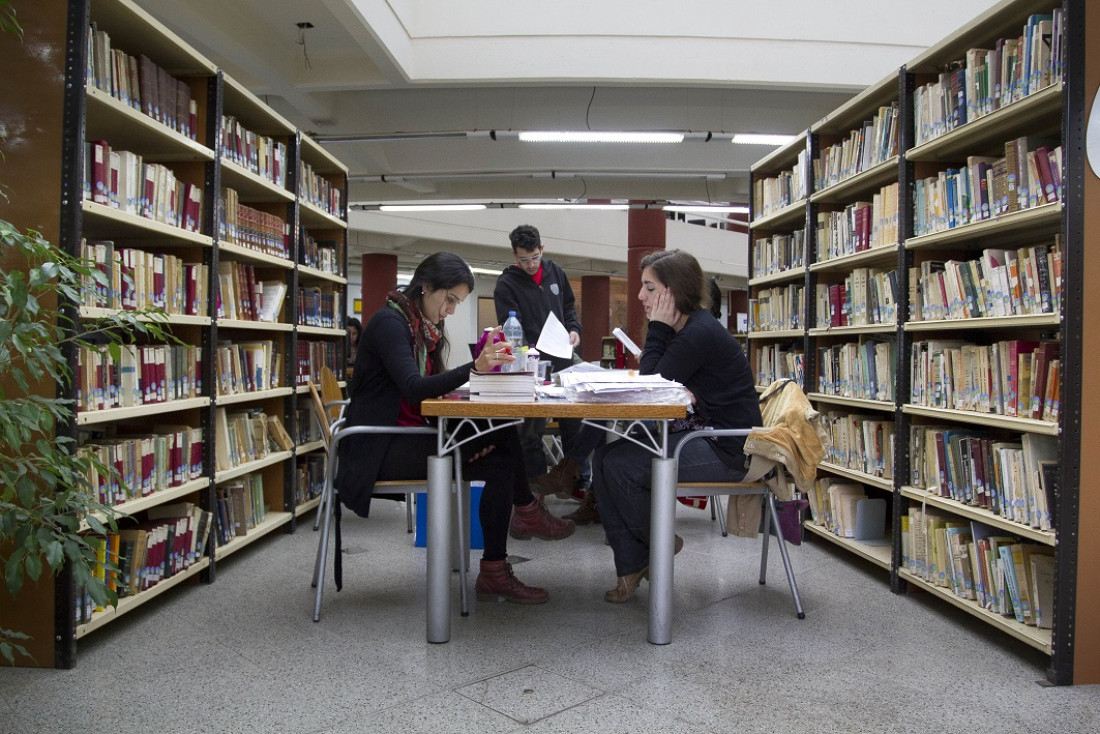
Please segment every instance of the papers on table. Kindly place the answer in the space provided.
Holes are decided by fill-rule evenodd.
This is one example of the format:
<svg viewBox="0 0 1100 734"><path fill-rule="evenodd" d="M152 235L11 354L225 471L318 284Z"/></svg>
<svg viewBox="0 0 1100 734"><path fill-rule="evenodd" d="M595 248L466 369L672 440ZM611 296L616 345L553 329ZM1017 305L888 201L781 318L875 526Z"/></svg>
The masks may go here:
<svg viewBox="0 0 1100 734"><path fill-rule="evenodd" d="M571 371L558 373L566 397L581 402L657 403L690 405L690 397L683 385L656 375L641 375L633 370L604 370L600 371Z"/></svg>

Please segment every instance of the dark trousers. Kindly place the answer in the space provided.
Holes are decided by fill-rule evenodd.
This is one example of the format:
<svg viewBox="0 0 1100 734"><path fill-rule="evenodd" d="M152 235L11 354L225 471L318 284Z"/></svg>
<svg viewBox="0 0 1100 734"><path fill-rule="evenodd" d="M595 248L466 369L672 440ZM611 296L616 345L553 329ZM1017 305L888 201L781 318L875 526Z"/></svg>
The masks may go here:
<svg viewBox="0 0 1100 734"><path fill-rule="evenodd" d="M472 462L462 464L463 480L483 480L485 483L478 512L485 543L483 558L488 561L504 560L507 556L507 539L513 506L521 506L535 501L528 484L518 432L513 428L507 427L478 438L462 447L463 461L489 446L495 447L488 454ZM395 436L387 451L378 480L427 479L427 458L437 453L436 437L429 435Z"/></svg>
<svg viewBox="0 0 1100 734"><path fill-rule="evenodd" d="M614 555L617 577L635 573L649 566L651 510L651 485L653 453L630 441L619 439L596 450L593 460L593 481L601 522ZM686 446L680 458L678 478L686 482L715 481L739 481L745 474L745 470L732 468L726 464L709 441L695 440ZM687 433L670 435L669 454Z"/></svg>

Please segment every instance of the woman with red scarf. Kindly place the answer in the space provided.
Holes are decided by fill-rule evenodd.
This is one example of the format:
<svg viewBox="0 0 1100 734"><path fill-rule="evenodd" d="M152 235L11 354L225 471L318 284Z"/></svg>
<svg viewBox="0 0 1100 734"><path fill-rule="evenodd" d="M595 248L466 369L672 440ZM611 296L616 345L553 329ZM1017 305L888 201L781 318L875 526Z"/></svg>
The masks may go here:
<svg viewBox="0 0 1100 734"><path fill-rule="evenodd" d="M452 253L435 253L419 263L408 286L388 293L387 302L368 322L360 338L346 414L347 425L422 426L430 423L419 411L421 400L442 396L468 381L471 369L486 371L513 360L503 341L481 352L476 361L446 371L445 366L448 346L442 323L473 290L475 277L465 261ZM525 585L516 578L505 558L510 523L513 537L555 540L573 534L575 524L555 518L530 492L517 431L506 427L465 445L463 477L485 481L479 511L485 545L476 587L479 600L499 598L523 604L544 603L549 598L546 590ZM336 486L342 503L362 517L368 516L375 481L426 477L427 458L437 452L436 439L430 435L353 435L341 442Z"/></svg>

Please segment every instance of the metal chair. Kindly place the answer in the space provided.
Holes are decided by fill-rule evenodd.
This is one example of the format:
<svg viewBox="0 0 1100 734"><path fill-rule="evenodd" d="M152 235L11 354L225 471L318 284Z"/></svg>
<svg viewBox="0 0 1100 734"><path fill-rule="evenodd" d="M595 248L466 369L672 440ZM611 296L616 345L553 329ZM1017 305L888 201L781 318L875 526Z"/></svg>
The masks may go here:
<svg viewBox="0 0 1100 734"><path fill-rule="evenodd" d="M429 427L360 426L345 426L346 418L340 417L329 425L326 407L315 385L311 383L310 389L314 409L325 437L327 457L324 483L317 515L321 530L312 584L316 591L313 621L319 621L324 586L323 582L331 531L335 526L336 536L336 552L334 563L337 591L342 589L342 560L340 556L340 519L339 496L334 481L338 467L339 445L342 440L353 435L378 434L408 435L415 434L436 435L436 429ZM456 536L458 556L462 560L458 565L460 584L462 616L468 616L467 563L463 550L467 545L465 527L459 522ZM426 479L377 482L374 488L405 493L407 497L418 491L426 491ZM460 472L455 486L458 518L465 516ZM456 451L455 466L461 467L461 455Z"/></svg>
<svg viewBox="0 0 1100 734"><path fill-rule="evenodd" d="M748 476L749 481L735 482L677 482L677 497L700 496L762 495L765 507L761 561L759 582L762 586L766 583L767 564L771 531L774 527L780 553L795 606L797 617L801 620L805 617L776 506L776 498L770 483L761 480L758 462L756 476ZM673 457L678 464L682 448L693 440L728 436L747 437L753 429L709 429L691 432L681 440L676 447ZM774 462L770 470L777 473L770 479L786 484L783 466ZM724 515L718 508L719 517ZM722 520L724 531L725 523L724 516Z"/></svg>

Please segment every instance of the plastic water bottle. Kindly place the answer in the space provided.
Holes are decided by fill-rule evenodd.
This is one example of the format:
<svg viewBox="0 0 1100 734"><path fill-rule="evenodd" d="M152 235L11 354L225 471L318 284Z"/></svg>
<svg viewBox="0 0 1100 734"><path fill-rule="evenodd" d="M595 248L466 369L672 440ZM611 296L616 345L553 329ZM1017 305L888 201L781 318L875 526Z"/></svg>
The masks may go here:
<svg viewBox="0 0 1100 734"><path fill-rule="evenodd" d="M522 372L526 367L521 349L524 343L523 329L516 315L515 311L509 311L509 315L503 325L503 336L511 345L512 353L517 359L510 364L502 366L502 371L511 372Z"/></svg>

